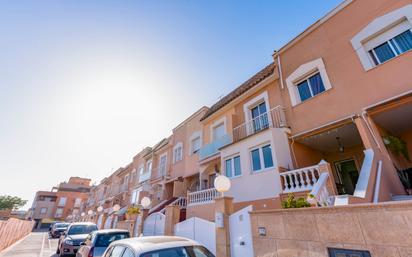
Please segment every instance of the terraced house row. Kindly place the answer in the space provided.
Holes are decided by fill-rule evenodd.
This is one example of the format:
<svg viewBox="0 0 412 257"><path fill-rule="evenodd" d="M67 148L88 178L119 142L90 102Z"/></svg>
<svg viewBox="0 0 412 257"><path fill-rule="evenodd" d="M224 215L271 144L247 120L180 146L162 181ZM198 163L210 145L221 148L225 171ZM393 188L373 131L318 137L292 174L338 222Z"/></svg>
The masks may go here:
<svg viewBox="0 0 412 257"><path fill-rule="evenodd" d="M150 213L163 212L166 206L177 205L181 207L180 220L197 217L213 221L215 216L213 205L215 198L220 196L213 184L215 176L222 174L231 179L231 190L224 195L233 197L235 211L252 204L254 210L279 209L289 193L305 197L311 192L316 202L323 206L353 205L360 203L375 203L407 198L399 173L411 168L412 164L407 153L412 151L412 74L410 70L412 63L412 2L408 0L346 0L273 54L273 61L212 106L199 109L173 129L171 134L155 145L146 148L134 156L130 163L119 169L92 188L85 210L92 210L89 215L102 227L112 227L131 205L138 204L145 195L152 200ZM117 211L112 210L117 203L122 208Z"/></svg>

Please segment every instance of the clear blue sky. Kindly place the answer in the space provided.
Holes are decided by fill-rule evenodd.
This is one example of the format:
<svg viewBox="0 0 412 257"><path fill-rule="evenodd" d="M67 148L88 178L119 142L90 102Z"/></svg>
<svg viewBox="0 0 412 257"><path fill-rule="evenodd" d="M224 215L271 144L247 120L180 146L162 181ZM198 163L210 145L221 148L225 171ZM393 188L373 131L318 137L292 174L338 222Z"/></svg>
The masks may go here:
<svg viewBox="0 0 412 257"><path fill-rule="evenodd" d="M67 180L69 176L86 176L98 181L119 167L128 164L133 156L146 145L151 145L171 133L171 129L203 105L209 106L270 62L272 53L340 3L342 0L244 1L197 0L189 1L128 1L47 0L43 1L0 1L0 195L5 194L17 195L31 202L36 190L48 190L60 181Z"/></svg>

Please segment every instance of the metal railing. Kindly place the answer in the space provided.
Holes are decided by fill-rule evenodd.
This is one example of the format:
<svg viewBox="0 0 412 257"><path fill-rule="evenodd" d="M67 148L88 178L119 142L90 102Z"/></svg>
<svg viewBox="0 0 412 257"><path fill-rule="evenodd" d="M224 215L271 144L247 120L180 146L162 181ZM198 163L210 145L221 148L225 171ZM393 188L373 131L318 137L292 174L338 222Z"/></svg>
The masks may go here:
<svg viewBox="0 0 412 257"><path fill-rule="evenodd" d="M290 171L280 173L282 189L284 193L289 193L307 191L312 190L313 187L318 180L319 176L319 165L315 165L313 166L307 167Z"/></svg>
<svg viewBox="0 0 412 257"><path fill-rule="evenodd" d="M187 205L189 206L194 205L205 204L214 202L215 199L219 197L221 197L221 193L219 192L214 188L212 188L208 189L199 191L193 192L188 193L187 198Z"/></svg>
<svg viewBox="0 0 412 257"><path fill-rule="evenodd" d="M149 171L144 171L141 175L140 173L139 179L139 183L141 183L150 179L151 177L152 172L151 170Z"/></svg>
<svg viewBox="0 0 412 257"><path fill-rule="evenodd" d="M230 135L226 134L225 135L219 138L212 141L211 143L207 144L200 148L199 153L199 159L202 160L214 155L214 154L218 153L219 148L220 148L231 143L232 143L232 139Z"/></svg>
<svg viewBox="0 0 412 257"><path fill-rule="evenodd" d="M267 112L262 114L248 121L233 129L233 142L236 142L271 127L278 128L287 127L284 109L282 106L278 106Z"/></svg>

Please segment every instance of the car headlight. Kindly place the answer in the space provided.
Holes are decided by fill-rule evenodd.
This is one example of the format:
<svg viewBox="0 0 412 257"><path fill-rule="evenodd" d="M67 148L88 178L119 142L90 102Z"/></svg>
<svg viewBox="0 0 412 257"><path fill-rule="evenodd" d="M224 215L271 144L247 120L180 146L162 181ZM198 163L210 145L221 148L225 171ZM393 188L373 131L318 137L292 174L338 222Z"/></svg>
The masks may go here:
<svg viewBox="0 0 412 257"><path fill-rule="evenodd" d="M67 239L63 242L68 245L73 245L73 241L69 239Z"/></svg>

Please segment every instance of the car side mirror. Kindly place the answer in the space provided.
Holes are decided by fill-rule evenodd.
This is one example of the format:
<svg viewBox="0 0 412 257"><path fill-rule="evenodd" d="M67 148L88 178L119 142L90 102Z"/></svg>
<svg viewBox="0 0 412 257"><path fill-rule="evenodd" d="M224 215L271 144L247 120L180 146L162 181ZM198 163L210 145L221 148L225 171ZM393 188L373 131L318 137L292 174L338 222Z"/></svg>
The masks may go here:
<svg viewBox="0 0 412 257"><path fill-rule="evenodd" d="M80 246L85 246L86 244L86 242L82 242L81 241Z"/></svg>

